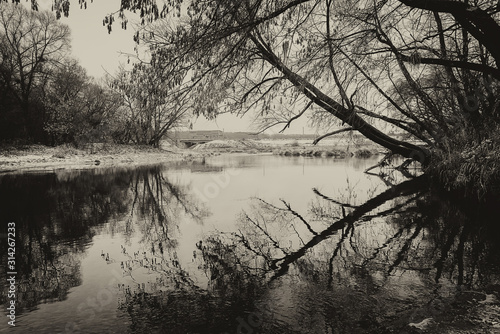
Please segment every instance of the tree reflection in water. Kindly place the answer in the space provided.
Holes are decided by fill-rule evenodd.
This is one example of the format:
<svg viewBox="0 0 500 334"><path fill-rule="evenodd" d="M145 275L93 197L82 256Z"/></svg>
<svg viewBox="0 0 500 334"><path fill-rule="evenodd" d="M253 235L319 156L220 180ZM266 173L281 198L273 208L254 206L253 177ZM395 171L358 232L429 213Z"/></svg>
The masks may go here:
<svg viewBox="0 0 500 334"><path fill-rule="evenodd" d="M443 311L443 306L451 303L452 297L463 296L460 292L475 289L500 292L498 286L500 279L497 261L500 251L498 228L491 214L474 212L466 214L455 205L426 190L426 181L420 177L399 184L357 206L337 201L315 189L321 200L314 203L310 209L309 219L296 212L285 201L280 207L258 200L259 205L252 215L245 214L241 221L249 229L238 236L243 247L250 250L267 263L271 273L271 281L277 280L281 284L290 284L298 289L289 293L297 296L306 295L319 296L306 306L307 298L301 299L303 309L316 309L322 315L323 330L316 329L310 332L327 332L325 328L342 332L384 332L388 330L399 330L412 321L417 322L430 317L444 322L457 315ZM317 223L326 221L329 215L331 219L326 228L320 230ZM270 300L270 304L279 310L279 305ZM301 288L305 281L307 288Z"/></svg>
<svg viewBox="0 0 500 334"><path fill-rule="evenodd" d="M418 330L407 325L431 318L429 330L458 329L481 329L489 311L481 303L487 294L469 292L473 289L499 294L499 268L494 259L499 257L498 229L488 215L465 213L454 204L428 191L427 180L419 177L392 187L360 205L340 202L317 190L318 200L313 203L308 213L298 213L283 199L278 206L255 198L253 211L241 213L239 233L216 233L197 244L200 254L196 259L209 278L208 289L201 289L193 284L160 291L130 293L126 306L135 324L143 329L150 326L163 332L174 333L258 332L267 333L380 333ZM242 324L252 312L259 315L258 328ZM189 275L178 270L175 275ZM498 318L498 312L491 321Z"/></svg>
<svg viewBox="0 0 500 334"><path fill-rule="evenodd" d="M187 190L168 181L162 173L162 167L147 167L145 168L63 172L59 173L16 175L5 175L0 178L0 200L2 204L1 220L16 222L16 265L19 290L16 306L18 316L26 310L35 310L40 303L63 300L67 298L68 290L81 284L80 262L93 238L105 223L110 223L109 227L114 233L125 221L124 235L130 237L133 231L132 220L141 220L142 224L138 224L144 237L143 242L151 245L152 251L161 253L166 249L175 248L175 239L172 239L172 233L182 213L186 213L199 222L208 212L195 202ZM2 249L7 249L6 239L1 237L0 241ZM2 253L2 262L7 263L7 254ZM2 301L6 300L6 291L2 289Z"/></svg>
<svg viewBox="0 0 500 334"><path fill-rule="evenodd" d="M124 276L130 275L137 284L120 286L124 296L118 308L127 312L131 320L131 331L135 333L154 331L173 333L219 333L231 328L237 317L250 308L248 298L262 288L261 283L243 270L241 274L234 270L242 261L241 254L231 253L231 244L227 245L223 234L213 236L197 244L198 253L194 252L192 262L198 271L205 273L209 288L201 288L192 277L192 267L185 269L177 253L178 244L175 237L175 228L179 222L189 220L200 223L209 215L206 208L193 197L187 188L171 183L160 170L150 170L137 174L132 184L133 194L132 210L135 218L140 220L140 224L136 224L140 229L142 249L135 251L129 251L126 246L122 246L122 253L127 259L121 263Z"/></svg>
<svg viewBox="0 0 500 334"><path fill-rule="evenodd" d="M407 324L433 318L435 332L445 329L480 329L484 326L479 319L489 319L481 299L489 300L484 293L499 294L500 288L498 227L489 213L469 212L429 190L427 181L421 177L406 181L377 194L371 194L366 202L358 204L354 192L339 198L314 188L315 197L307 212L299 212L285 199L271 203L254 198L252 209L242 213L239 219L237 232L214 232L198 241L191 259L180 259L177 233L181 222L202 223L209 213L191 193L189 186L171 181L161 167L56 175L5 176L0 178L4 220L17 222L17 262L21 291L18 297L18 312L34 309L43 301L65 299L70 288L81 284L80 262L94 235L104 226L127 237L120 254L103 254L103 260L115 258L129 284L120 284L119 309L128 314L131 332L200 333L339 333L377 333L413 331ZM139 234L139 247L132 239Z"/></svg>
<svg viewBox="0 0 500 334"><path fill-rule="evenodd" d="M82 174L75 178L70 173L57 174L5 175L0 178L0 201L2 205L2 221L11 221L16 223L16 264L19 291L16 304L18 315L25 310L34 310L40 302L60 301L66 299L69 289L81 284L80 261L95 233L93 228L127 212L128 174L124 172L97 174L90 172ZM0 239L2 249L7 249L5 237ZM7 263L7 255L2 251L2 263ZM2 290L2 299L6 300L5 290Z"/></svg>
<svg viewBox="0 0 500 334"><path fill-rule="evenodd" d="M133 202L131 207L132 215L142 221L139 225L143 238L142 243L150 245L153 256L158 252L162 255L165 249L174 250L177 246L176 241L173 237L175 233L175 229L181 221L188 219L201 224L204 218L209 215L209 211L190 194L188 187L173 183L169 180L162 171L162 167L158 166L150 169L139 171L134 175L131 185Z"/></svg>

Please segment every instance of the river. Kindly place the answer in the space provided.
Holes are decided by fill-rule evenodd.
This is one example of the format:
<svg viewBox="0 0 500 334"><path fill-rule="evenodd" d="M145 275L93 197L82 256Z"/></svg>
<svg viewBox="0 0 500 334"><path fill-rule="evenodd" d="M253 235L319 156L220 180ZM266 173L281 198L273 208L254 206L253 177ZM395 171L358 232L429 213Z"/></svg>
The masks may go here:
<svg viewBox="0 0 500 334"><path fill-rule="evenodd" d="M428 181L422 177L408 179L396 171L388 169L382 178L362 172L378 159L338 159L252 155L222 155L201 161L138 167L0 175L1 222L15 222L16 327L7 326L7 288L2 291L4 320L0 325L0 332L39 333L417 333L423 328L428 331L500 329L497 312L500 276L498 219L466 210L430 191ZM2 265L7 263L7 238L1 238Z"/></svg>

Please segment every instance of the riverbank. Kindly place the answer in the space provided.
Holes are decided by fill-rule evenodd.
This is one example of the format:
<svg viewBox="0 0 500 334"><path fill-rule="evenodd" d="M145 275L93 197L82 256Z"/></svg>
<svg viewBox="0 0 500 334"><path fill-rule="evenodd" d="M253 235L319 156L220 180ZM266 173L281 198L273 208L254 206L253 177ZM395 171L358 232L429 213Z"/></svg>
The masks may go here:
<svg viewBox="0 0 500 334"><path fill-rule="evenodd" d="M56 147L49 147L41 145L32 145L2 146L0 149L0 173L4 173L38 171L42 171L60 169L84 169L100 167L117 167L172 162L187 161L197 159L201 159L208 154L205 152L195 152L191 150L179 149L175 147L161 148L153 148L148 146L144 146L109 144L95 144L82 148L76 148L69 145L63 145Z"/></svg>
<svg viewBox="0 0 500 334"><path fill-rule="evenodd" d="M350 157L367 158L385 151L384 148L376 144L366 141L362 143L354 144L341 140L327 141L321 145L313 145L311 141L305 140L247 140L214 140L206 143L193 146L193 151L200 152L211 152L220 154L225 153L248 153L252 154L263 153L271 153L275 155L292 156L320 157L329 158L345 158Z"/></svg>
<svg viewBox="0 0 500 334"><path fill-rule="evenodd" d="M380 148L374 145L350 147L340 143L336 145L320 146L314 146L309 143L298 143L294 141L287 142L279 141L227 140L220 141L215 140L208 143L198 145L192 148L184 149L164 143L161 148L155 148L148 146L109 144L90 144L83 148L76 148L70 145L63 145L56 147L51 147L40 145L0 145L0 173L16 173L62 169L84 169L104 167L123 167L172 162L191 161L214 155L233 153L260 154L265 153L272 153L277 155L294 156L324 157L328 158L367 157L380 153Z"/></svg>

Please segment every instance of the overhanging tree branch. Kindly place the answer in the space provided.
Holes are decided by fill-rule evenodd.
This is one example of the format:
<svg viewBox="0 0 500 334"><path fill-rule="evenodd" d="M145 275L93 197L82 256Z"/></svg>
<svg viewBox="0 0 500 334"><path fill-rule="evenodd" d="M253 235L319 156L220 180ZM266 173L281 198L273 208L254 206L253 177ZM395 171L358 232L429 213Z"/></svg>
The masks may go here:
<svg viewBox="0 0 500 334"><path fill-rule="evenodd" d="M400 141L385 134L367 122L355 113L347 109L340 104L329 97L308 81L287 67L277 56L258 33L250 33L249 37L260 51L265 60L285 75L288 80L307 97L320 107L351 126L369 139L387 148L393 152L408 158L416 159L425 165L428 161L430 154L426 148Z"/></svg>
<svg viewBox="0 0 500 334"><path fill-rule="evenodd" d="M333 131L325 134L317 138L313 141L313 145L316 145L317 143L325 138L341 133L356 130L352 127L347 127L349 128L345 128Z"/></svg>
<svg viewBox="0 0 500 334"><path fill-rule="evenodd" d="M311 100L304 108L300 113L289 119L287 123L284 128L279 132L282 133L283 133L285 129L289 128L292 122L297 119L301 117L309 108L313 103Z"/></svg>
<svg viewBox="0 0 500 334"><path fill-rule="evenodd" d="M456 68L465 69L471 70L487 74L489 74L496 79L500 81L500 70L496 68L483 64L469 63L471 62L452 60L436 58L431 58L423 57L418 59L418 63L426 64L439 65ZM411 57L403 54L400 54L403 61L408 62L412 62L415 60Z"/></svg>
<svg viewBox="0 0 500 334"><path fill-rule="evenodd" d="M482 9L464 2L454 1L430 0L398 0L402 3L410 7L438 12L449 13L471 34L482 44L489 50L496 62L498 67L500 64L500 43L498 43L498 36L500 36L500 27L489 13Z"/></svg>

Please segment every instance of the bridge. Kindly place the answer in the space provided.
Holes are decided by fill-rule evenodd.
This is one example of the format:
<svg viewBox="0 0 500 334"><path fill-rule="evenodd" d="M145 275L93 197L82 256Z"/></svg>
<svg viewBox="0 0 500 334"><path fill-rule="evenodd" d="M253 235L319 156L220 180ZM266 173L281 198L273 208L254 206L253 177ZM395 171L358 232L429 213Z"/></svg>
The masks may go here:
<svg viewBox="0 0 500 334"><path fill-rule="evenodd" d="M224 138L222 131L218 130L214 130L212 131L193 131L175 132L171 138L178 146L183 145L187 147L190 147L197 144L201 144L209 142L215 140Z"/></svg>

